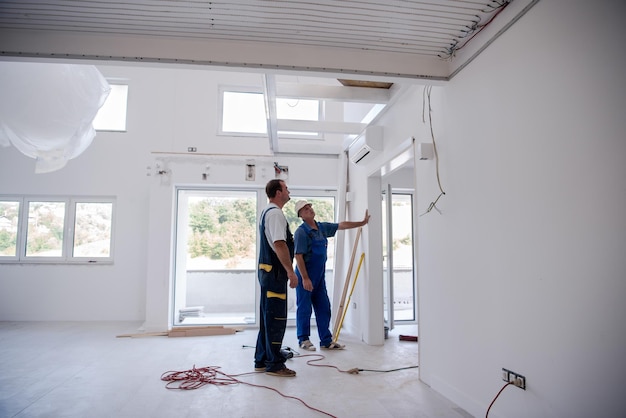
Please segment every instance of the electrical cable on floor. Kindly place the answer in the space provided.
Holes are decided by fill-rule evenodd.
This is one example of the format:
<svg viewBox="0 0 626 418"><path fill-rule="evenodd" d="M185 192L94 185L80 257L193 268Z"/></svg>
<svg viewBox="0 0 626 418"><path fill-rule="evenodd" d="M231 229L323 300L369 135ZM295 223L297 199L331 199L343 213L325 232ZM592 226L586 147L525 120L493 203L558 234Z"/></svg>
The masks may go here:
<svg viewBox="0 0 626 418"><path fill-rule="evenodd" d="M298 401L308 408L312 410L333 418L337 418L335 416L309 405L300 398L283 394L278 390L269 386L254 384L236 379L235 376L238 376L258 373L256 372L245 373L238 375L229 375L219 371L219 367L213 366L198 368L194 365L192 369L183 371L170 371L166 372L161 375L161 380L167 382L166 389L190 390L194 390L206 385L211 384L219 386L223 385L240 384L271 390L283 397L289 399L293 399Z"/></svg>
<svg viewBox="0 0 626 418"><path fill-rule="evenodd" d="M309 405L303 400L297 397L286 395L276 389L269 386L255 384L239 380L236 377L252 374L263 373L258 371L238 374L227 374L220 371L218 366L210 366L198 368L194 365L190 370L164 372L161 376L161 380L166 382L166 389L175 390L194 390L210 384L218 386L222 386L236 384L241 384L271 390L283 397L287 399L293 399L298 401L308 408L312 410L333 418L337 418L333 415ZM289 358L298 357L316 357L306 361L307 365L318 367L324 367L333 368L342 373L357 374L360 372L380 372L384 373L416 368L419 366L410 366L387 370L379 370L359 368L354 368L347 370L343 370L334 365L326 364L312 364L327 358L323 355L319 354L307 354L303 355L287 346L281 347L282 355L291 354ZM252 346L242 345L242 348L256 348Z"/></svg>
<svg viewBox="0 0 626 418"><path fill-rule="evenodd" d="M486 412L486 416L484 417L488 418L488 415L491 408L495 402L496 400L506 387L513 384L514 383L508 382L503 386L494 398L488 408Z"/></svg>
<svg viewBox="0 0 626 418"><path fill-rule="evenodd" d="M306 361L307 365L318 367L326 367L335 369L341 373L356 374L363 371L368 372L372 372L385 373L398 371L410 369L414 368L418 368L420 366L409 366L398 368L386 370L381 370L357 368L352 368L347 370L343 370L334 365L326 364L312 364L325 359L326 357L321 354L306 354L302 355L297 351L288 346L282 346L281 351L287 358L300 357L315 357L317 358ZM256 348L252 346L242 345L242 348Z"/></svg>
<svg viewBox="0 0 626 418"><path fill-rule="evenodd" d="M325 356L318 354L305 354L298 357L317 357L319 358L308 360L307 365L318 367L324 367L333 368L342 373L357 374L362 371L373 372L379 372L384 373L397 371L409 369L414 368L418 368L418 366L410 366L399 368L387 370L379 370L358 368L354 368L347 370L343 370L334 365L324 364L312 364L315 362L325 359Z"/></svg>
<svg viewBox="0 0 626 418"><path fill-rule="evenodd" d="M418 368L420 366L410 366L393 369L385 370L379 370L358 368L354 368L346 370L342 370L336 366L328 364L312 364L315 362L320 361L325 359L325 356L321 354L306 354L302 355L298 352L287 346L284 346L280 349L287 358L298 357L317 357L307 361L307 365L318 367L324 367L333 368L342 373L357 374L362 371L369 372L376 372L383 373L392 372L414 368ZM256 348L252 346L242 345L242 348Z"/></svg>
<svg viewBox="0 0 626 418"><path fill-rule="evenodd" d="M418 368L420 366L414 365L416 366L410 366L399 368L386 370L382 370L362 369L357 369L360 371L375 372L379 372L384 373L393 372L397 371L410 369L414 368Z"/></svg>

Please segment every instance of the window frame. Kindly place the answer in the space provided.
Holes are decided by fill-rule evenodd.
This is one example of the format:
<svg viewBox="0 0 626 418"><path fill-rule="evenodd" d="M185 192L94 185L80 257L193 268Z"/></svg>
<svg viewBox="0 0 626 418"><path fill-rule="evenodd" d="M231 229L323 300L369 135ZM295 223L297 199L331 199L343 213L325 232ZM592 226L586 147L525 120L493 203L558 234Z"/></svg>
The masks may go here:
<svg viewBox="0 0 626 418"><path fill-rule="evenodd" d="M244 86L220 85L218 88L218 136L264 137L268 137L267 125L264 132L256 132L224 131L223 124L225 111L224 104L224 97L225 93L259 94L264 95L263 91L260 87ZM296 139L323 140L324 136L322 132L312 133L303 133L278 131L279 138L284 139ZM324 100L307 98L297 99L289 97L282 97L277 95L275 100L300 100L315 101L319 104L318 108L317 123L324 120ZM267 115L265 105L263 111ZM278 118L278 121L283 120L291 120Z"/></svg>
<svg viewBox="0 0 626 418"><path fill-rule="evenodd" d="M115 226L117 201L115 197L111 196L60 196L38 195L0 195L0 201L7 202L19 202L19 207L16 246L16 256L0 256L0 264L113 264L114 260ZM76 208L79 203L102 203L111 204L110 249L108 257L86 256L74 256L73 253L75 240ZM29 216L30 204L33 202L60 202L65 203L63 225L63 238L60 256L27 256Z"/></svg>
<svg viewBox="0 0 626 418"><path fill-rule="evenodd" d="M263 92L261 88L248 86L232 86L220 85L218 89L218 129L217 136L229 136L252 137L267 137L267 126L265 126L265 132L252 132L230 131L224 131L223 126L225 110L224 105L224 97L225 93L235 93L258 94L263 95Z"/></svg>
<svg viewBox="0 0 626 418"><path fill-rule="evenodd" d="M24 205L22 196L12 195L7 195L3 196L0 196L0 202L18 202L18 222L16 240L16 251L14 256L8 256L0 255L0 263L5 262L19 262L19 250L21 245L22 239L20 232L20 227L22 224L23 215L21 214L25 211L23 209Z"/></svg>

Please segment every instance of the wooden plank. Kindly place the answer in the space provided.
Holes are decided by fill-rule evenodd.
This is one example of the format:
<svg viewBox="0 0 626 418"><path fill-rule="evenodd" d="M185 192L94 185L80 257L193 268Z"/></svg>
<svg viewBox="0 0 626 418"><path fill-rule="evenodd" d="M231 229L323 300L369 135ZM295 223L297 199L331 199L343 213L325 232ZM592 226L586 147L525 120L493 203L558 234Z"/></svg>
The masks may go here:
<svg viewBox="0 0 626 418"><path fill-rule="evenodd" d="M161 331L159 332L147 332L131 334L123 334L115 336L118 338L136 338L140 337L161 336L167 336L169 332L165 331Z"/></svg>
<svg viewBox="0 0 626 418"><path fill-rule="evenodd" d="M339 306L337 311L337 315L333 329L333 336L337 335L343 313L345 301L349 287L350 280L351 276L357 248L358 244L362 231L362 227L359 227L357 233L353 247L351 258L349 265Z"/></svg>
<svg viewBox="0 0 626 418"><path fill-rule="evenodd" d="M362 253L352 285L352 287L349 295L348 296L348 304L349 304L352 294L354 290L360 269L366 253ZM343 310L343 311L337 330L335 334L333 334L333 342L337 343L341 329L347 310Z"/></svg>
<svg viewBox="0 0 626 418"><path fill-rule="evenodd" d="M221 335L229 335L234 334L239 331L243 331L244 327L226 327L219 325L209 325L207 326L195 326L175 328L169 331L149 332L130 334L123 334L115 336L118 338L135 338L157 336L180 337L200 336Z"/></svg>
<svg viewBox="0 0 626 418"><path fill-rule="evenodd" d="M233 329L236 331L243 331L246 327L243 325L231 325L227 326L223 325L212 325L190 326L186 326L183 325L175 327L171 330L194 330L217 329L221 329L226 328Z"/></svg>
<svg viewBox="0 0 626 418"><path fill-rule="evenodd" d="M204 327L206 328L184 329L175 329L168 332L168 337L182 337L203 336L222 335L226 335L235 334L236 332L235 328L213 327Z"/></svg>
<svg viewBox="0 0 626 418"><path fill-rule="evenodd" d="M220 329L225 327L222 325L204 325L192 326L181 325L173 327L173 330L188 330L201 329L218 328Z"/></svg>

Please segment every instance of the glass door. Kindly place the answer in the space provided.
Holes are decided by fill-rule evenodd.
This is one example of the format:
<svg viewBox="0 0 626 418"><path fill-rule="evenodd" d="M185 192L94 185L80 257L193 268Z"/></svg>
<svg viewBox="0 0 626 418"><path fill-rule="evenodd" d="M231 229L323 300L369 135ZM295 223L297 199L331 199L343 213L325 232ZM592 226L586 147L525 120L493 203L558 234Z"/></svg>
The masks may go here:
<svg viewBox="0 0 626 418"><path fill-rule="evenodd" d="M382 217L383 239L383 271L384 275L383 288L383 296L384 300L383 304L385 329L388 331L394 329L394 299L393 292L394 288L393 271L393 236L392 232L393 218L393 196L391 190L391 185L387 184L387 189L382 192Z"/></svg>
<svg viewBox="0 0 626 418"><path fill-rule="evenodd" d="M383 234L385 241L383 247L384 295L385 326L393 330L394 324L401 322L414 322L416 318L414 258L413 219L413 196L411 192L392 191L390 184L382 194Z"/></svg>
<svg viewBox="0 0 626 418"><path fill-rule="evenodd" d="M176 192L175 251L175 271L173 285L173 325L228 325L256 323L256 290L257 286L256 269L257 206L257 191L188 189L178 188Z"/></svg>

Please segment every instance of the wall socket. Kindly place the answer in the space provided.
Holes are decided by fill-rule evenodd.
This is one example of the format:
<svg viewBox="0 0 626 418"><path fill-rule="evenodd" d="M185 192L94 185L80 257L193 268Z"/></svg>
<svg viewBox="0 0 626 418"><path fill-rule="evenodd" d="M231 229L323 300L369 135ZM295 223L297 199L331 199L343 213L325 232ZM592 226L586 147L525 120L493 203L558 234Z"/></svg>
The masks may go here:
<svg viewBox="0 0 626 418"><path fill-rule="evenodd" d="M507 369L502 368L502 380L510 383L526 391L526 380L525 376Z"/></svg>

